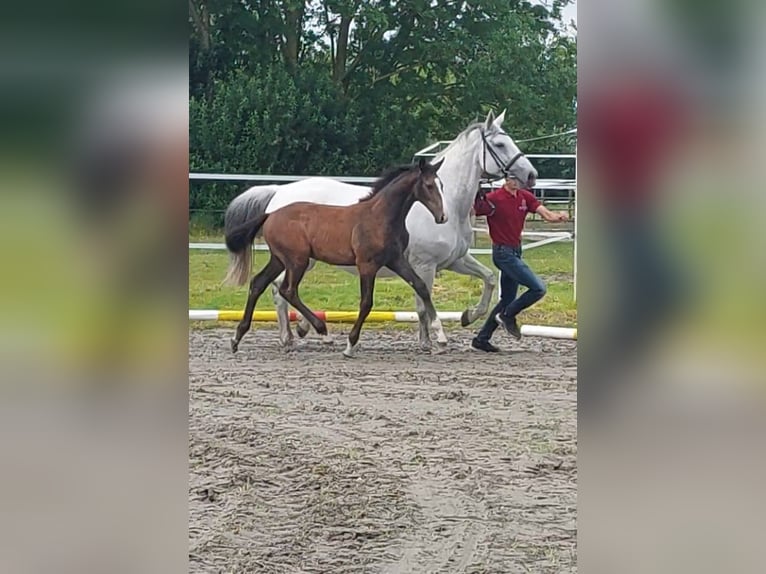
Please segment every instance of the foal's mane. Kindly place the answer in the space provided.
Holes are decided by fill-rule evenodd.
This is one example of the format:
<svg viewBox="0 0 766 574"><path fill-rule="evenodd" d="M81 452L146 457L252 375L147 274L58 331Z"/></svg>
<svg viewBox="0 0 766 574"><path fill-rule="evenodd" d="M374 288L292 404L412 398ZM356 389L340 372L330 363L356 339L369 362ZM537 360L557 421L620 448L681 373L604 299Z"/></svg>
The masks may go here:
<svg viewBox="0 0 766 574"><path fill-rule="evenodd" d="M374 183L369 194L359 200L361 202L366 201L377 195L382 190L400 176L407 172L412 171L419 168L417 164L402 164L387 168L378 179Z"/></svg>

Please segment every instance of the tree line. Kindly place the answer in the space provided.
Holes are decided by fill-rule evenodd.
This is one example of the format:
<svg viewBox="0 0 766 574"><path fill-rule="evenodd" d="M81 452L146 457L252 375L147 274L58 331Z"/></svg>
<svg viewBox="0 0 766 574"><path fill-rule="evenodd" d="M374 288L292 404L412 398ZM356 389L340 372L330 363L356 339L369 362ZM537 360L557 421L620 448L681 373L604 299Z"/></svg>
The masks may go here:
<svg viewBox="0 0 766 574"><path fill-rule="evenodd" d="M576 32L562 20L562 10L570 0L553 0L545 5L516 0L189 0L190 170L249 173L378 175L389 164L410 161L416 151L437 140L449 139L491 109L507 112L504 126L516 140L566 131L576 126ZM191 210L221 210L244 185L191 183L190 204ZM524 143L523 151L574 151L572 137ZM220 212L211 223L220 222Z"/></svg>

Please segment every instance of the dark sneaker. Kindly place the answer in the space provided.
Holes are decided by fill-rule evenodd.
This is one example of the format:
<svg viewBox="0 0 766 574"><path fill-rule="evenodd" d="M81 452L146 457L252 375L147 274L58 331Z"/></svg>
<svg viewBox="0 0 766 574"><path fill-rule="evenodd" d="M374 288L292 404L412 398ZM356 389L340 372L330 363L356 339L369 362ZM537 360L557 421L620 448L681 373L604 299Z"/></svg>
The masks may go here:
<svg viewBox="0 0 766 574"><path fill-rule="evenodd" d="M480 350L487 352L498 352L499 348L493 345L488 341L483 341L475 337L472 341L471 346L473 349Z"/></svg>
<svg viewBox="0 0 766 574"><path fill-rule="evenodd" d="M522 335L519 328L515 318L504 317L501 313L497 313L495 317L496 322L501 326L512 336L518 340L520 340Z"/></svg>

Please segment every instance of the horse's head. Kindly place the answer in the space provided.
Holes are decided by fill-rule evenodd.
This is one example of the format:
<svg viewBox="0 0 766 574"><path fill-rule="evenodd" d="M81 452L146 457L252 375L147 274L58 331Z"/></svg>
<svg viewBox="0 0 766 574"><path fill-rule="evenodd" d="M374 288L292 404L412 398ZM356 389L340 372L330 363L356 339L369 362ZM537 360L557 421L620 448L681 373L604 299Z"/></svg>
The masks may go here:
<svg viewBox="0 0 766 574"><path fill-rule="evenodd" d="M441 182L436 174L443 163L443 159L432 165L422 157L419 162L419 175L418 180L414 188L414 196L416 200L421 202L432 214L436 223L441 224L447 222L447 216L444 210Z"/></svg>
<svg viewBox="0 0 766 574"><path fill-rule="evenodd" d="M502 128L502 123L505 115L505 111L495 118L494 112L490 111L484 124L481 128L482 150L480 157L482 168L486 175L493 177L511 177L517 180L521 187L531 188L535 185L538 174L532 164L519 149L513 140Z"/></svg>

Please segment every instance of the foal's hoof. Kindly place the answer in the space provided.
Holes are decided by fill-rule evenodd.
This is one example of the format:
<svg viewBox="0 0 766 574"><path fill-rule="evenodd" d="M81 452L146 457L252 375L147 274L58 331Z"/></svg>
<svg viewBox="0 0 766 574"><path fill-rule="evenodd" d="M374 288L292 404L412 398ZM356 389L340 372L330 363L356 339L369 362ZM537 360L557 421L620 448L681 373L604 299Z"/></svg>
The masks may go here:
<svg viewBox="0 0 766 574"><path fill-rule="evenodd" d="M239 343L235 338L231 338L230 342L232 353L236 353L238 351Z"/></svg>
<svg viewBox="0 0 766 574"><path fill-rule="evenodd" d="M461 322L461 326L465 327L471 324L473 322L470 318L470 312L469 310L465 310L461 315L460 322Z"/></svg>
<svg viewBox="0 0 766 574"><path fill-rule="evenodd" d="M305 338L309 331L306 327L305 329L300 323L296 326L296 330L298 337L303 338Z"/></svg>
<svg viewBox="0 0 766 574"><path fill-rule="evenodd" d="M420 342L418 347L420 351L426 353L430 353L432 350L432 345L430 341L423 341L421 342Z"/></svg>
<svg viewBox="0 0 766 574"><path fill-rule="evenodd" d="M353 358L356 354L356 353L359 348L359 343L356 344L352 346L350 342L347 342L347 345L344 351L343 350L343 355L347 358Z"/></svg>

